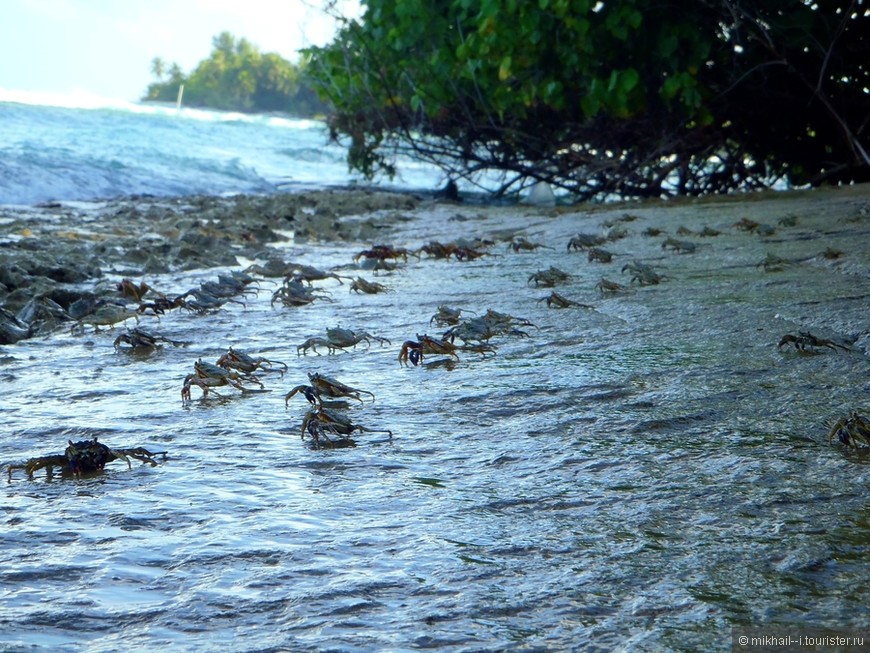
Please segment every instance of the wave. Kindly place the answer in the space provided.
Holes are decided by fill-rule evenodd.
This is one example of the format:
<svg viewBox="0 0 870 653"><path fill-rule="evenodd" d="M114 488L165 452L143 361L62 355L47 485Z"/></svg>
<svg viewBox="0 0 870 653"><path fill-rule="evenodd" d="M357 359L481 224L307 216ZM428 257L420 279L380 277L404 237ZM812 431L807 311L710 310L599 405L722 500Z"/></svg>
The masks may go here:
<svg viewBox="0 0 870 653"><path fill-rule="evenodd" d="M15 90L0 88L0 103L10 103L34 106L53 107L69 109L96 110L104 109L141 114L176 116L180 118L210 122L236 122L267 125L273 127L295 129L323 128L323 121L309 118L300 118L282 114L255 114L194 107L177 107L175 103L155 102L138 102L106 97L80 89L76 89L68 93L57 93L37 91Z"/></svg>

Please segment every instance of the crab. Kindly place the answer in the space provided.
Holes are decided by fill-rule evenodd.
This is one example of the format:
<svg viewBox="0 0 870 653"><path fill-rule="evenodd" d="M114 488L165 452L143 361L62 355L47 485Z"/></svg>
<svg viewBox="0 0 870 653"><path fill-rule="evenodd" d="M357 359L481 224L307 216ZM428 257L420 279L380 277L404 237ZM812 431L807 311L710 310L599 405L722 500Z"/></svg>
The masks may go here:
<svg viewBox="0 0 870 653"><path fill-rule="evenodd" d="M446 340L439 340L426 335L416 334L417 341L408 340L404 342L399 353L398 359L401 364L406 365L409 361L416 366L422 361L425 355L448 356L458 360L457 346Z"/></svg>
<svg viewBox="0 0 870 653"><path fill-rule="evenodd" d="M511 249L515 252L526 251L533 251L541 248L552 249L554 248L538 243L529 242L525 237L519 237L510 244Z"/></svg>
<svg viewBox="0 0 870 653"><path fill-rule="evenodd" d="M573 307L589 308L590 309L595 307L587 304L583 304L566 298L555 291L548 296L537 300L539 302L546 301L548 307L554 307L559 309Z"/></svg>
<svg viewBox="0 0 870 653"><path fill-rule="evenodd" d="M77 322L71 329L71 332L84 332L85 325L89 325L94 327L95 332L99 332L99 326L106 326L113 329L116 324L123 323L132 318L138 323L139 319L139 314L122 306L110 302L99 306L96 310L81 318Z"/></svg>
<svg viewBox="0 0 870 653"><path fill-rule="evenodd" d="M508 314L499 312L489 308L482 318L486 322L493 333L497 335L516 335L526 337L529 335L514 328L515 323L521 326L530 326L537 329L538 327L526 318L513 316Z"/></svg>
<svg viewBox="0 0 870 653"><path fill-rule="evenodd" d="M691 253L695 252L697 248L697 244L687 241L682 241L671 238L667 238L661 245L662 249L666 249L670 248L675 251L681 253Z"/></svg>
<svg viewBox="0 0 870 653"><path fill-rule="evenodd" d="M245 307L245 302L237 297L238 293L233 287L213 282L203 282L199 288L194 288L176 297L175 301L180 302L182 307L198 313L205 313L218 310L228 303L235 303Z"/></svg>
<svg viewBox="0 0 870 653"><path fill-rule="evenodd" d="M370 282L361 277L357 277L350 285L350 291L353 292L371 294L375 294L383 292L389 292L388 288L382 284L375 282Z"/></svg>
<svg viewBox="0 0 870 653"><path fill-rule="evenodd" d="M308 338L301 344L297 346L297 356L306 355L309 349L319 356L320 354L317 350L318 347L326 348L328 354L333 354L337 348L326 338L316 336Z"/></svg>
<svg viewBox="0 0 870 653"><path fill-rule="evenodd" d="M320 294L315 294L309 285L304 284L301 280L292 279L284 281L286 282L272 294L271 305L279 302L288 307L294 307L308 305L319 299L327 301L333 301L328 295Z"/></svg>
<svg viewBox="0 0 870 653"><path fill-rule="evenodd" d="M318 281L332 278L337 280L342 285L342 279L350 279L350 277L340 275L332 271L327 271L321 270L312 266L298 264L289 266L285 272L285 283L289 281L295 281L304 282L310 285L312 281Z"/></svg>
<svg viewBox="0 0 870 653"><path fill-rule="evenodd" d="M656 237L665 233L662 229L654 227L649 227L640 233L642 235L648 237Z"/></svg>
<svg viewBox="0 0 870 653"><path fill-rule="evenodd" d="M137 285L132 280L125 278L116 284L116 289L121 295L130 299L139 304L145 295L150 292L160 297L165 297L164 293L160 293L143 281Z"/></svg>
<svg viewBox="0 0 870 653"><path fill-rule="evenodd" d="M356 332L352 330L340 327L333 327L326 330L327 338L335 348L345 349L351 347L355 348L358 343L365 342L368 347L373 339L378 341L381 346L392 344L388 339L374 336L366 332Z"/></svg>
<svg viewBox="0 0 870 653"><path fill-rule="evenodd" d="M404 248L397 248L387 245L374 245L371 249L361 251L353 257L353 261L357 261L361 258L372 259L382 261L389 259L396 260L400 258L407 262L408 255L415 254Z"/></svg>
<svg viewBox="0 0 870 653"><path fill-rule="evenodd" d="M629 271L632 273L631 282L637 281L641 285L655 285L660 283L666 278L655 272L651 266L635 261L633 261L622 267L622 272Z"/></svg>
<svg viewBox="0 0 870 653"><path fill-rule="evenodd" d="M77 442L68 441L68 446L63 455L53 454L29 459L25 463L9 465L8 470L8 477L11 482L13 471L21 469L27 473L28 478L32 479L34 472L45 468L48 480L52 479L55 467L60 468L62 474L72 474L79 478L82 474L102 470L106 464L115 460L122 460L128 463L128 468L132 468L130 457L155 466L159 463L154 458L161 455L165 461L168 452L157 452L153 453L142 447L119 449L112 449L99 442L96 437L92 440L85 440Z"/></svg>
<svg viewBox="0 0 870 653"><path fill-rule="evenodd" d="M629 290L626 286L605 278L603 276L595 286L599 291L601 295L621 293Z"/></svg>
<svg viewBox="0 0 870 653"><path fill-rule="evenodd" d="M312 349L318 356L317 347L325 347L331 355L337 350L343 350L354 347L364 341L368 347L372 340L377 340L382 346L391 344L388 339L370 335L366 332L357 332L339 327L334 327L326 329L326 338L314 336L307 339L297 347L297 355L306 354L308 349Z"/></svg>
<svg viewBox="0 0 870 653"><path fill-rule="evenodd" d="M447 356L458 361L458 351L468 351L478 353L484 356L495 353L495 347L485 344L471 345L467 344L460 346L456 345L447 337L437 339L424 334L416 334L417 341L404 341L397 360L402 364L407 365L409 361L416 366L423 360L425 355L442 356Z"/></svg>
<svg viewBox="0 0 870 653"><path fill-rule="evenodd" d="M807 331L799 331L798 335L787 334L783 336L778 344L778 348L789 345L793 345L795 349L802 352L807 351L812 351L818 348L826 347L835 351L839 348L845 351L849 351L849 347L837 343L830 340L818 338Z"/></svg>
<svg viewBox="0 0 870 653"><path fill-rule="evenodd" d="M573 250L578 251L604 244L605 239L599 236L580 233L570 239L567 246L567 250L569 251Z"/></svg>
<svg viewBox="0 0 870 653"><path fill-rule="evenodd" d="M766 272L772 272L781 271L784 267L793 263L793 262L787 259L768 253L764 259L757 263L755 267L758 268L763 267Z"/></svg>
<svg viewBox="0 0 870 653"><path fill-rule="evenodd" d="M129 345L131 349L153 349L161 346L160 342L166 342L175 346L182 346L184 343L172 340L163 336L146 331L137 327L128 330L116 338L113 344L116 351L120 349L122 343Z"/></svg>
<svg viewBox="0 0 870 653"><path fill-rule="evenodd" d="M322 405L322 397L335 398L349 397L364 403L361 394L370 395L373 403L376 397L373 393L346 385L331 377L317 373L307 373L312 385L299 385L292 389L285 397L285 406L292 397L301 392L310 403Z"/></svg>
<svg viewBox="0 0 870 653"><path fill-rule="evenodd" d="M752 232L757 230L761 223L756 222L745 217L740 220L732 224L731 226L739 230Z"/></svg>
<svg viewBox="0 0 870 653"><path fill-rule="evenodd" d="M603 263L611 263L613 256L612 252L597 247L593 247L588 249L588 261L591 262L595 261Z"/></svg>
<svg viewBox="0 0 870 653"><path fill-rule="evenodd" d="M482 251L469 246L456 246L453 251L453 254L458 261L463 261L467 260L470 261L488 255L488 252Z"/></svg>
<svg viewBox="0 0 870 653"><path fill-rule="evenodd" d="M255 358L240 350L234 349L231 347L216 361L216 365L227 370L236 370L244 374L249 375L258 370L272 369L274 365L282 366L278 373L283 376L288 369L288 365L280 361L275 361L265 358Z"/></svg>
<svg viewBox="0 0 870 653"><path fill-rule="evenodd" d="M165 314L167 311L185 306L184 296L178 296L172 299L164 297L157 297L151 302L141 302L137 309L137 313L146 315L149 310L151 315L158 316Z"/></svg>
<svg viewBox="0 0 870 653"><path fill-rule="evenodd" d="M830 247L828 247L817 256L824 258L828 260L836 260L846 255L843 251Z"/></svg>
<svg viewBox="0 0 870 653"><path fill-rule="evenodd" d="M439 305L437 311L430 319L429 325L430 324L434 323L440 326L453 326L459 324L463 310L462 309L449 307L445 305Z"/></svg>
<svg viewBox="0 0 870 653"><path fill-rule="evenodd" d="M527 319L518 317L488 309L485 315L461 322L443 334L443 339L453 342L458 338L468 345L469 342L482 343L498 335L506 335L522 337L530 337L527 332L517 329L514 325L538 327ZM490 353L487 351L482 351L478 353Z"/></svg>
<svg viewBox="0 0 870 653"><path fill-rule="evenodd" d="M840 443L858 449L859 445L865 447L870 447L870 424L854 410L847 418L843 418L839 420L834 424L829 433L829 443L836 437Z"/></svg>
<svg viewBox="0 0 870 653"><path fill-rule="evenodd" d="M566 282L571 276L563 271L551 266L548 270L540 270L530 276L527 283L535 282L535 286L553 287L557 284Z"/></svg>
<svg viewBox="0 0 870 653"><path fill-rule="evenodd" d="M205 362L200 359L194 365L194 373L186 376L181 392L183 402L191 400L191 387L198 386L203 392L202 398L207 397L210 389L216 396L221 397L213 388L225 386L231 386L241 391L243 394L251 390L243 386L241 382L248 382L258 384L262 390L264 385L255 377L248 374L241 374L235 371L225 369L216 365Z"/></svg>
<svg viewBox="0 0 870 653"><path fill-rule="evenodd" d="M392 439L392 431L385 429L373 429L353 423L346 415L328 407L319 406L308 411L303 419L301 430L302 438L307 433L312 437L315 447L329 447L356 446L350 437L354 432L377 433L386 433ZM332 439L337 435L337 440Z"/></svg>
<svg viewBox="0 0 870 653"><path fill-rule="evenodd" d="M446 259L453 255L457 247L454 243L442 243L438 241L431 241L420 248L416 253L419 258L420 253L425 253L436 258Z"/></svg>

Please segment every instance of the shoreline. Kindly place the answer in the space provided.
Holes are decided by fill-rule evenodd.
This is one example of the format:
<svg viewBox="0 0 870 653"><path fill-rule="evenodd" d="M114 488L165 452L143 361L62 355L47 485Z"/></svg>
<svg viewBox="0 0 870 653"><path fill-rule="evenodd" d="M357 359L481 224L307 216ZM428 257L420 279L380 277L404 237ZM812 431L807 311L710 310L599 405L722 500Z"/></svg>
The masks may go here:
<svg viewBox="0 0 870 653"><path fill-rule="evenodd" d="M804 226L819 228L844 220L870 223L870 184L847 187L790 191L768 191L739 195L550 206L450 202L437 199L437 193L345 187L264 195L199 195L172 197L134 196L92 202L60 201L27 206L0 206L0 308L4 308L7 335L0 334L0 344L10 340L8 322L24 330L20 313L37 300L48 298L66 312L75 300L96 292L82 289L87 283L96 286L108 276L141 277L178 271L238 266L240 261L265 260L278 255L272 245L290 240L296 243L353 243L364 247L387 243L405 247L407 242L392 242L398 231L400 240L412 233L417 247L430 240L453 240L459 230L451 221L465 214L498 217L504 223L491 236L509 240L513 235L533 232L537 224L564 217L577 222L575 233L590 230L582 225L584 218L605 214L637 213L656 218L673 236L681 224L687 229L708 222L707 214L734 215L732 223L749 216L762 223L773 222L787 214L800 215ZM31 329L34 335L51 330L52 320L43 328ZM103 300L118 300L110 288ZM769 239L774 246L778 237L772 233ZM413 223L411 230L398 228Z"/></svg>

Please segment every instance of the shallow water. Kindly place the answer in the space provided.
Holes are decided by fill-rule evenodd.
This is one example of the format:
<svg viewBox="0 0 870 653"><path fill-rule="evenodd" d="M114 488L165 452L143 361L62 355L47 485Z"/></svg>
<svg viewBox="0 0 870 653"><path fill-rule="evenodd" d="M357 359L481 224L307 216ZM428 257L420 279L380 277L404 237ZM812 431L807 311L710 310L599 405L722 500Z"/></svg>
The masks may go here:
<svg viewBox="0 0 870 653"><path fill-rule="evenodd" d="M553 248L515 254L503 241L472 263L411 258L400 272L376 276L392 293L359 296L333 280L316 283L335 299L300 308L270 307L270 283L244 307L230 303L213 315L170 314L140 325L189 344L139 356L112 348L119 329L76 335L65 331L0 349L4 427L0 462L62 452L67 441L95 437L112 446L169 450L169 459L157 467L116 462L91 479L27 479L19 470L5 486L0 554L0 650L104 651L165 649L176 651L397 651L730 650L730 626L765 624L858 627L867 625L868 460L827 442L829 423L868 404L868 272L866 200L826 202L809 197L798 202L729 203L638 209L628 237L605 246L617 255L611 265L589 263L584 252L566 252L567 239L626 213L617 207L573 214L518 208L436 207L396 226L384 241L415 248L428 241L519 232ZM481 314L489 308L532 320L529 337L499 337L494 358L463 353L456 366L401 367L396 358L403 340L443 331L428 322L441 303ZM299 436L306 401L283 395L317 371L376 394L376 401L351 408L353 421L394 434L358 434L355 449L317 450ZM264 374L265 394L218 390L225 398L180 400L181 383L196 359L215 360L231 346L290 365L287 375ZM296 356L297 344L338 324L391 340L333 355ZM652 225L673 232L679 224L724 230L693 254L671 254L640 231ZM665 283L602 299L593 286L603 276L628 285L620 267L637 257L669 276ZM317 266L350 265L354 254L371 244L285 245L284 258ZM528 277L552 264L573 275L557 292L596 308L549 309ZM801 330L854 342L853 351L804 354L775 347L781 335ZM729 226L748 212L768 223L796 211L800 222L765 240ZM149 278L147 283L169 294L216 278L217 269ZM811 257L830 246L845 252L837 262L817 257L769 274L755 265L769 252L788 258Z"/></svg>

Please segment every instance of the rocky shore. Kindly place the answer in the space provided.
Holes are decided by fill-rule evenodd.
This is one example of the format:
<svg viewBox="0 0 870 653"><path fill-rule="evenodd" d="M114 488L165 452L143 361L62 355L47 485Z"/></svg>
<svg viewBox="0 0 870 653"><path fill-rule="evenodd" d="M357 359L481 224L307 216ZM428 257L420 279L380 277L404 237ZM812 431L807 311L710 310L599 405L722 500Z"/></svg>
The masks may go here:
<svg viewBox="0 0 870 653"><path fill-rule="evenodd" d="M853 277L865 274L865 238L870 220L870 187L855 187L788 193L769 193L679 201L577 206L474 206L437 202L414 195L370 190L341 189L265 196L199 196L175 198L133 197L93 203L55 202L31 207L0 207L0 344L8 344L56 329L59 323L80 320L84 312L106 302L124 303L116 284L121 277L139 281L144 276L177 271L237 266L242 261L267 261L276 255L270 244L291 240L297 242L352 242L367 246L388 241L399 226L412 223L418 241L455 237L460 213L497 214L504 233L490 234L508 241L528 227L556 218L580 222L597 214L636 211L665 227L661 232L678 238L681 227L688 230L712 222L739 225L739 220L748 217L772 232L755 234L774 251L782 242L792 249L800 241L817 240L821 248L827 234L857 250L853 252L830 251L830 260L820 259L826 265L839 266ZM740 230L734 227L717 239L717 248L724 252L741 247ZM800 233L781 239L792 215Z"/></svg>
<svg viewBox="0 0 870 653"><path fill-rule="evenodd" d="M240 258L253 260L271 256L265 249L271 243L293 239L297 241L322 241L377 240L388 216L415 209L421 201L413 195L361 190L327 190L314 192L261 196L199 196L176 198L133 197L93 203L55 202L29 207L0 207L0 344L7 344L54 329L60 321L71 320L70 309L83 298L91 304L119 299L115 285L98 283L108 274L132 278L174 271L237 265Z"/></svg>

